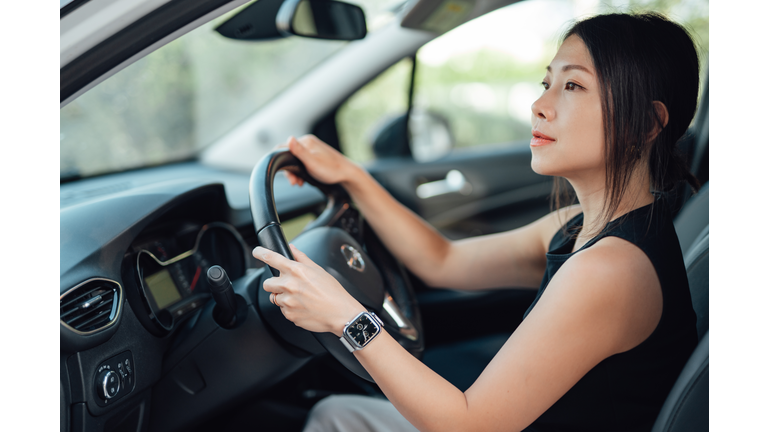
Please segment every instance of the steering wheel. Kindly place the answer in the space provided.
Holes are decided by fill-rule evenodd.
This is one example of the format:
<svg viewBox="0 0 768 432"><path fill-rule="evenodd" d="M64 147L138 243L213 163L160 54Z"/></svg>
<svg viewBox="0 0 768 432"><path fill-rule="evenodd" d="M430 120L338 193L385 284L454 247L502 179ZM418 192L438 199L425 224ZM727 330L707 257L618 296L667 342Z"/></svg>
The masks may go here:
<svg viewBox="0 0 768 432"><path fill-rule="evenodd" d="M250 205L259 244L290 259L294 259L283 234L275 205L273 186L275 176L280 169L288 169L324 193L327 199L326 209L291 242L335 278L352 296L370 311L374 311L384 322L384 330L394 337L405 349L418 358L423 352L424 342L420 315L414 291L403 266L387 251L371 229L362 229L363 247L348 231L339 227L349 224L349 219L361 217L353 207L346 191L341 186L323 184L308 175L301 161L287 150L274 150L262 158L252 172L249 188ZM300 355L313 355L327 351L351 371L369 381L374 381L357 360L332 333L314 333L301 329L286 319L278 307L269 302L269 294L261 288L259 283L258 304L262 318L289 348ZM280 272L270 267L271 274L277 276Z"/></svg>

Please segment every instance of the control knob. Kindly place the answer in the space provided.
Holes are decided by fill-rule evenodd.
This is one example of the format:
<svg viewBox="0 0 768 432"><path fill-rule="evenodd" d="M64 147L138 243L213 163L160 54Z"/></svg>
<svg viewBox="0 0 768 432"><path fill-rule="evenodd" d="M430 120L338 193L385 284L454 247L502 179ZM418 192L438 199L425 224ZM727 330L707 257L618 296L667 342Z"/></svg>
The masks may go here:
<svg viewBox="0 0 768 432"><path fill-rule="evenodd" d="M120 378L118 374L111 370L105 370L97 375L96 384L97 394L103 399L107 400L116 396L120 389Z"/></svg>

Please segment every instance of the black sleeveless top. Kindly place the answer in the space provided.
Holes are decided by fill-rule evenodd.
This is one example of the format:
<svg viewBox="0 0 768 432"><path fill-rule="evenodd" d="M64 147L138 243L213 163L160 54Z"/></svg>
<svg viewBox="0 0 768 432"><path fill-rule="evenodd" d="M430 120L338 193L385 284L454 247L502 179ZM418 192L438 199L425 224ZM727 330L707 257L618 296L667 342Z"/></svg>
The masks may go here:
<svg viewBox="0 0 768 432"><path fill-rule="evenodd" d="M682 254L669 210L663 199L657 199L655 203L636 209L609 223L601 233L586 243L580 250L587 249L603 238L613 236L624 239L636 245L647 255L654 267L660 282L663 298L662 314L657 327L645 341L629 351L611 356L594 367L560 399L534 422L529 430L544 432L553 431L650 431L665 399L688 358L697 344L696 317L693 308ZM574 253L575 237L584 221L582 213L570 220L552 239L547 257L547 268L537 295L525 316L534 308L555 273Z"/></svg>

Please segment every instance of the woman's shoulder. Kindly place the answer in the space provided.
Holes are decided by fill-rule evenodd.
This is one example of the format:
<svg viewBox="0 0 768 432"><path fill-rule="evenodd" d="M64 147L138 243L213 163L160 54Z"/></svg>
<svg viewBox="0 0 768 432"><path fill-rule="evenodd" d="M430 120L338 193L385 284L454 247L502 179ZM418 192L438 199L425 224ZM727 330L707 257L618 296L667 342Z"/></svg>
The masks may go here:
<svg viewBox="0 0 768 432"><path fill-rule="evenodd" d="M621 312L618 316L622 317L616 324L626 326L625 330L628 337L624 340L622 351L633 348L650 335L660 319L662 307L662 291L660 281L650 259L637 245L618 237L605 237L591 247L578 252L566 262L558 273L568 281L575 294L587 297L598 298L615 310Z"/></svg>

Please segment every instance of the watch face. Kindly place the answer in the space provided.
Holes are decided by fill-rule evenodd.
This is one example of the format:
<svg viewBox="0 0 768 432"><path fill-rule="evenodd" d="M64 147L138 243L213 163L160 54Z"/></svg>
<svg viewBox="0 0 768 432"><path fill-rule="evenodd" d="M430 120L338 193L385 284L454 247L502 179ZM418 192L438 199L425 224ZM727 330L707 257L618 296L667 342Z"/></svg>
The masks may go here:
<svg viewBox="0 0 768 432"><path fill-rule="evenodd" d="M375 336L379 330L378 326L374 323L373 323L368 315L362 315L347 328L347 334L361 347L363 346Z"/></svg>

